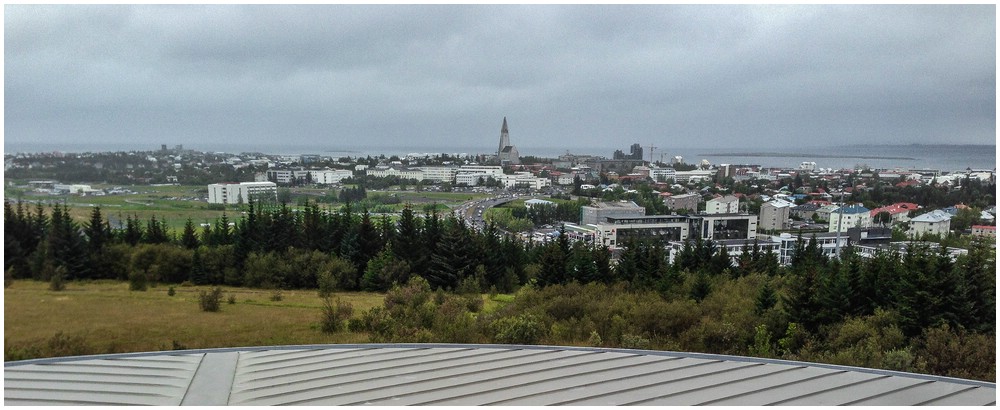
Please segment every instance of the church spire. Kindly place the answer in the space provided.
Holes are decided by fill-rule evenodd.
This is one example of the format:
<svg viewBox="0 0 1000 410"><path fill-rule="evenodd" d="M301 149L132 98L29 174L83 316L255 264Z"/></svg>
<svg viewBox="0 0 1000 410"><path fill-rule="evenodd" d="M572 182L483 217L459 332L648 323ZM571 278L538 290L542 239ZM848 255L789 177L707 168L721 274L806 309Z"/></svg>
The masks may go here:
<svg viewBox="0 0 1000 410"><path fill-rule="evenodd" d="M508 133L508 129L506 117L504 117L501 131L502 134L506 134Z"/></svg>

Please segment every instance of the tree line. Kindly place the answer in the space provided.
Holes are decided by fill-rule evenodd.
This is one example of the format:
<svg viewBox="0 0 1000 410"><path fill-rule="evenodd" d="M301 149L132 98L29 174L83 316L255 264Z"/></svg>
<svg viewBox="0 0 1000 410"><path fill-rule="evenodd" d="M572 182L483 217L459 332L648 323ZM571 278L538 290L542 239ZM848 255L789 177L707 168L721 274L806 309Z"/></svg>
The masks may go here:
<svg viewBox="0 0 1000 410"><path fill-rule="evenodd" d="M489 318L477 319L473 304L454 302L449 315L472 315L451 324L490 319L490 330L479 329L475 340L522 340L515 338L494 338L500 331L537 333L538 340L580 344L603 340L602 345L654 347L848 363L865 366L926 371L953 375L968 371L980 378L994 376L966 368L976 363L930 365L920 352L934 336L939 349L969 349L968 341L995 340L995 255L986 243L975 242L967 254L954 259L948 253L914 245L905 252L884 252L867 259L848 246L840 258L826 258L814 239L799 238L790 266L780 266L774 253L749 244L736 256L710 241L690 240L671 261L661 243L633 240L626 243L613 263L609 248L569 240L565 232L545 244L526 243L488 226L480 232L453 215L443 217L432 210L420 216L406 206L397 220L348 205L335 209L322 209L312 202L297 210L282 204L261 206L251 203L237 221L224 216L199 228L189 219L179 234L170 231L162 219L126 217L122 226L113 227L96 206L86 224L73 221L64 205L42 206L5 201L5 270L7 277L52 280L112 279L133 281L296 289L391 291L416 280L430 292L450 294L518 292L509 305ZM395 335L383 322L395 320L385 312L366 312L354 327L371 333L373 340L413 341L415 336ZM597 321L587 304L615 306L613 297L646 302ZM891 347L860 347L829 342L848 330L879 343L892 339ZM413 332L442 342L459 330L435 333L432 319L426 319L427 328ZM743 303L737 308L708 310L706 303ZM701 336L682 336L698 327ZM605 289L593 294L578 289ZM681 315L667 318L665 311Z"/></svg>

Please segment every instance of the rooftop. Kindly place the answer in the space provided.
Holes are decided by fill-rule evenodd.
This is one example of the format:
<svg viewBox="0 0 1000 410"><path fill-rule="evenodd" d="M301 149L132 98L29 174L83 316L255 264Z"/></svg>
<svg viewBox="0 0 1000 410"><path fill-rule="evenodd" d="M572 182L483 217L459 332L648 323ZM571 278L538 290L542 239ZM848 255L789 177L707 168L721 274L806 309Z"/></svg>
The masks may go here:
<svg viewBox="0 0 1000 410"><path fill-rule="evenodd" d="M616 349L542 346L429 344L287 346L176 351L44 359L4 363L4 405L359 405L637 405L995 405L997 387L992 383L908 373L832 365L720 355Z"/></svg>

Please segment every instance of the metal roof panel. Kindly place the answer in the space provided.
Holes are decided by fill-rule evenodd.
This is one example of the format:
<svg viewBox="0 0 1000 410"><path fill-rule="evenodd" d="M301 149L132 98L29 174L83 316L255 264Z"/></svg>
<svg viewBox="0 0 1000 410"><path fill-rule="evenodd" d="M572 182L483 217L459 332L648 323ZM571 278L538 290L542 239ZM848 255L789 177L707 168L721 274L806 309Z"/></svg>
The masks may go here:
<svg viewBox="0 0 1000 410"><path fill-rule="evenodd" d="M842 405L996 405L996 383L833 365L709 354L573 347L445 344L369 344L253 347L57 358L5 363L4 405L141 405L265 405L288 404L336 405L359 404L400 405L616 405L629 404L652 405Z"/></svg>

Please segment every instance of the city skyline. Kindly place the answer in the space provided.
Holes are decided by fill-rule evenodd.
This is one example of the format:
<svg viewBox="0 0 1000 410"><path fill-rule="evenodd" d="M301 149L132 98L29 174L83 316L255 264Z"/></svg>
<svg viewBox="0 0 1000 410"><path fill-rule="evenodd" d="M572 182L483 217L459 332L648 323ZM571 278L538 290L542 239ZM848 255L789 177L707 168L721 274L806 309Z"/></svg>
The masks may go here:
<svg viewBox="0 0 1000 410"><path fill-rule="evenodd" d="M848 144L995 144L995 5L931 6L338 6L58 6L6 5L5 14L5 144L37 141L169 144L219 144L228 142L348 145L363 141L374 146L496 146L498 121L507 116L512 126L511 141L523 153L554 145L627 147L631 144L680 147L728 146L741 147L818 146Z"/></svg>

